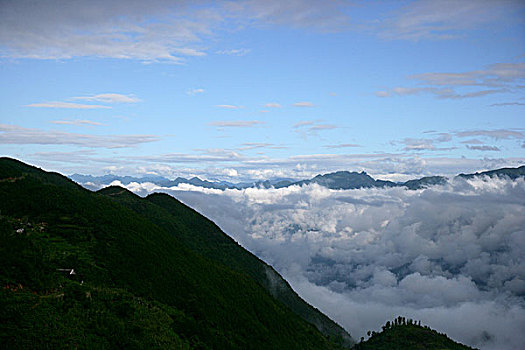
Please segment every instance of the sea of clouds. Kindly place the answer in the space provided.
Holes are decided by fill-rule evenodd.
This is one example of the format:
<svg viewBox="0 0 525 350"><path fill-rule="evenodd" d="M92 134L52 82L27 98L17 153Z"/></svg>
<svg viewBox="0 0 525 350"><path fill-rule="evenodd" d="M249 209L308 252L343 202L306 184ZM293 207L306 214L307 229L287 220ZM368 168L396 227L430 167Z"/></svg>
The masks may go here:
<svg viewBox="0 0 525 350"><path fill-rule="evenodd" d="M401 188L342 190L331 190L317 185L297 186L279 189L212 190L184 184L171 188L162 188L150 183L130 183L127 188L143 196L154 191L169 193L214 221L239 243L276 268L302 297L345 327L356 340L366 335L367 330L379 330L381 325L399 315L419 320L458 341L483 349L523 349L525 340L525 180L478 178L468 180L457 178L445 185L414 191Z"/></svg>

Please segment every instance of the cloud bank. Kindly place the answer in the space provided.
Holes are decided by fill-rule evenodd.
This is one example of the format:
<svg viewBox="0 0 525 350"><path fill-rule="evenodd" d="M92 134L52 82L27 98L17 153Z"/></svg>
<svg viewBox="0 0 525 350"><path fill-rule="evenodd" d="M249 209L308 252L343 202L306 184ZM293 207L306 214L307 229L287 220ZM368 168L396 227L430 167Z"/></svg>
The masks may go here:
<svg viewBox="0 0 525 350"><path fill-rule="evenodd" d="M128 188L142 195L155 191L167 192L209 217L241 244L272 265L286 278L301 296L340 323L357 339L397 315L418 319L458 341L483 349L519 349L525 340L522 330L525 326L525 264L522 257L525 247L525 180L483 179L476 178L471 180L456 179L445 185L417 191L400 188L335 191L314 185L278 189L214 190L185 185L169 189L149 184L131 183Z"/></svg>

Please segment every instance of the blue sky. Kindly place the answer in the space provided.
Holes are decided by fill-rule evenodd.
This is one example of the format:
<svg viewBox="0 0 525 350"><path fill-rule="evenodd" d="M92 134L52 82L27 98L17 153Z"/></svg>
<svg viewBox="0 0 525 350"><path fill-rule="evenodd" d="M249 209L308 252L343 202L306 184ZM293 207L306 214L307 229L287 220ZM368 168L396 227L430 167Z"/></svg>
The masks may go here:
<svg viewBox="0 0 525 350"><path fill-rule="evenodd" d="M0 95L0 155L14 157L44 168L65 173L186 176L235 181L281 177L302 178L337 170L364 170L379 178L399 180L430 174L449 174L525 164L525 3L518 1L256 1L66 1L31 2L21 0L0 2Z"/></svg>

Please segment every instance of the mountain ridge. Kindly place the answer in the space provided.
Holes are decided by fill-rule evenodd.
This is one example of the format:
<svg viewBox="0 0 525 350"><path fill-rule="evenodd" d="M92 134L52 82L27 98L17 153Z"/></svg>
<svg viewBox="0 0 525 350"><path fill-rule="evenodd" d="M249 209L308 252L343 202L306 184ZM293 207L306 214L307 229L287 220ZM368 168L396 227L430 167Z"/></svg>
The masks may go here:
<svg viewBox="0 0 525 350"><path fill-rule="evenodd" d="M3 287L0 291L0 304L3 322L0 326L0 341L9 348L67 348L95 346L99 348L239 348L342 349L342 343L324 336L316 327L274 297L258 282L243 271L236 270L193 249L155 217L141 214L119 203L119 198L124 198L146 208L157 208L157 206L123 188L108 188L105 194L92 192L59 174L46 172L13 159L1 158L0 163L0 280ZM172 223L180 222L179 231L185 225L174 217ZM199 236L197 231L187 233Z"/></svg>
<svg viewBox="0 0 525 350"><path fill-rule="evenodd" d="M264 188L285 188L291 186L300 186L314 183L332 189L347 189L370 188L399 187L405 187L410 190L416 190L435 185L441 185L445 184L449 181L446 177L437 175L418 178L402 182L396 182L385 180L375 179L365 172L352 172L344 170L323 174L318 174L314 178L295 181L290 179L278 179L239 183L219 182L213 182L195 177L187 179L181 177L171 180L160 176L138 177L110 175L97 176L74 174L69 176L71 179L89 189L96 190L103 186L107 186L114 181L119 181L124 185L128 185L133 182L141 183L150 182L163 187L172 187L181 184L188 184L199 187L222 190L231 189ZM458 174L455 178L469 178L486 176L491 177L498 176L506 176L512 179L521 177L525 177L525 165L515 168L503 168L470 174Z"/></svg>

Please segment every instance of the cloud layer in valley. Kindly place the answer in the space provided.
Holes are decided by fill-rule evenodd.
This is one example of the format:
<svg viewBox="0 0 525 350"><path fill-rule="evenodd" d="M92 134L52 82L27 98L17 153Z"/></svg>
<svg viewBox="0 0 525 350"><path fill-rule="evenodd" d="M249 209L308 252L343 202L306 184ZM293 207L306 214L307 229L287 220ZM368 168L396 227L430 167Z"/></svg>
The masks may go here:
<svg viewBox="0 0 525 350"><path fill-rule="evenodd" d="M412 192L403 188L344 190L336 191L313 185L280 189L215 190L198 188L185 184L169 189L149 184L131 183L128 188L142 195L155 191L168 192L213 220L240 243L276 268L305 299L342 324L357 339L397 315L418 319L459 341L483 349L518 349L525 341L522 330L525 326L525 263L522 258L525 247L525 180L483 179L476 178L471 180L455 179L448 184Z"/></svg>

